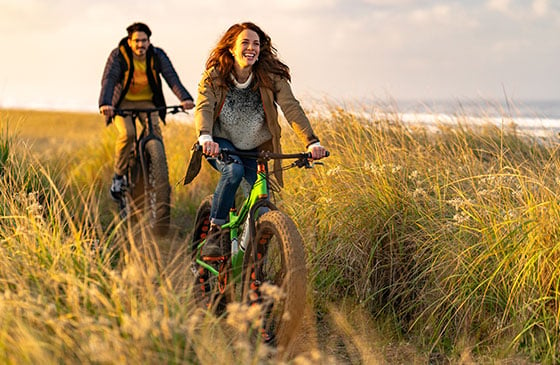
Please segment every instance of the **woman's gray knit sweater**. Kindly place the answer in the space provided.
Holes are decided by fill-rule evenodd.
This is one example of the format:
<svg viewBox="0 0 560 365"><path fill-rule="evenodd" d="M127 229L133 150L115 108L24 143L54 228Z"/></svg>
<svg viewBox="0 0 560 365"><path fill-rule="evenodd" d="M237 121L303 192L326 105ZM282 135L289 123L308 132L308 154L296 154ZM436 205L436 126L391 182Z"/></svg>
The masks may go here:
<svg viewBox="0 0 560 365"><path fill-rule="evenodd" d="M216 137L224 138L232 142L235 147L242 150L250 150L255 148L272 138L265 121L264 109L262 103L259 91L248 87L244 88L232 87L227 94L223 107L217 121L214 125L212 135Z"/></svg>

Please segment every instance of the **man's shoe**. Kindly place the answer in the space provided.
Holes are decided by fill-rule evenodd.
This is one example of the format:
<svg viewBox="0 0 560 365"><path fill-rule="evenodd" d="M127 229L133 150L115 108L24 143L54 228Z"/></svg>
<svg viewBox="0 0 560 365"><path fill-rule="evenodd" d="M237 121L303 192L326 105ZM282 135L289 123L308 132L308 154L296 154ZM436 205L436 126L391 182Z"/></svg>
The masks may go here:
<svg viewBox="0 0 560 365"><path fill-rule="evenodd" d="M205 243L201 250L201 255L204 259L204 257L218 257L223 256L221 244L222 239L221 238L223 232L219 226L214 224L211 224Z"/></svg>
<svg viewBox="0 0 560 365"><path fill-rule="evenodd" d="M110 193L112 198L116 201L120 201L122 196L122 192L124 188L126 185L126 177L115 174L112 180L112 183L110 189Z"/></svg>

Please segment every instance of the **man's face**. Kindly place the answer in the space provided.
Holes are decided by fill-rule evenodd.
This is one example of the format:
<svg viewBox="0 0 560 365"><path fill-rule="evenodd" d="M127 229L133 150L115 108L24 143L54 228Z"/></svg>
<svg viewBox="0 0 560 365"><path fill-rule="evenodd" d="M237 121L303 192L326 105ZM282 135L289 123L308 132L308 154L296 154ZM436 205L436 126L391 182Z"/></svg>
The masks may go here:
<svg viewBox="0 0 560 365"><path fill-rule="evenodd" d="M137 57L142 59L145 58L148 47L150 43L149 39L146 33L139 31L133 33L131 37L128 40L128 44L132 50L133 54Z"/></svg>

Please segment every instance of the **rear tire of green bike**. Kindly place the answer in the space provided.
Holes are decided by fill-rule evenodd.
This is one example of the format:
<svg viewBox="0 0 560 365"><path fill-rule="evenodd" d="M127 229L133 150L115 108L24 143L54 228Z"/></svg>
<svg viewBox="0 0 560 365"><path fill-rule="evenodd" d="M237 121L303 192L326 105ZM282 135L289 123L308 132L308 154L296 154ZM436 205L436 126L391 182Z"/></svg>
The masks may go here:
<svg viewBox="0 0 560 365"><path fill-rule="evenodd" d="M198 265L195 261L197 254L197 249L200 242L206 238L210 227L210 214L212 203L213 195L208 195L201 202L197 210L194 226L187 243L188 247L188 253L192 261L193 269L195 276L193 291L193 296L197 303L203 307L217 314L221 314L225 311L227 302L227 293L222 293L219 288L219 283L218 278L209 273L206 269ZM219 266L215 266L215 269L219 270Z"/></svg>
<svg viewBox="0 0 560 365"><path fill-rule="evenodd" d="M244 277L249 278L244 285L244 293L243 297L251 301L255 300L255 284L262 289L264 283L272 286L271 294L266 292L270 291L258 289L258 300L263 306L264 332L273 336L275 345L280 353L288 351L303 318L306 301L307 273L303 240L293 220L280 211L274 210L265 213L257 219L255 237L247 249L244 260Z"/></svg>
<svg viewBox="0 0 560 365"><path fill-rule="evenodd" d="M194 227L190 235L190 238L188 243L189 253L194 259L196 253L195 251L200 242L205 239L207 234L210 227L210 214L212 203L213 195L207 195L201 202L197 210L194 223Z"/></svg>

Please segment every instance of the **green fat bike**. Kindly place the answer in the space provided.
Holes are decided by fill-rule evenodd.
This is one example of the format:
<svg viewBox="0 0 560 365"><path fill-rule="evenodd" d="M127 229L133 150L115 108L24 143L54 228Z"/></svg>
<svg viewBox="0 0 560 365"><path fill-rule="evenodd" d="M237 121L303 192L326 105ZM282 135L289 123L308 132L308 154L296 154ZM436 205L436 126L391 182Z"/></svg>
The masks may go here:
<svg viewBox="0 0 560 365"><path fill-rule="evenodd" d="M261 326L252 330L255 335L266 343L282 348L288 346L303 318L306 299L307 281L307 274L305 252L303 240L293 220L274 205L269 198L270 181L267 161L274 159L290 159L294 161L287 167L312 168L314 164L309 153L286 154L276 154L268 152L245 152L222 149L218 157L226 162L231 154L247 158L255 158L257 162L257 178L249 194L239 208L230 210L228 222L221 226L221 241L223 256L210 259L201 257L201 251L210 228L210 213L212 201L212 195L206 197L199 206L196 215L194 228L190 238L189 247L192 259L192 270L195 276L194 295L206 307L219 313L225 311L227 304L235 301L251 305L260 305Z"/></svg>

